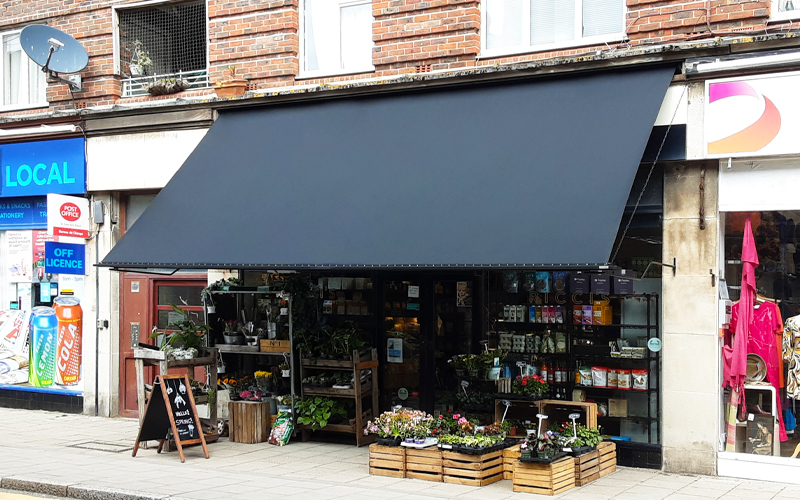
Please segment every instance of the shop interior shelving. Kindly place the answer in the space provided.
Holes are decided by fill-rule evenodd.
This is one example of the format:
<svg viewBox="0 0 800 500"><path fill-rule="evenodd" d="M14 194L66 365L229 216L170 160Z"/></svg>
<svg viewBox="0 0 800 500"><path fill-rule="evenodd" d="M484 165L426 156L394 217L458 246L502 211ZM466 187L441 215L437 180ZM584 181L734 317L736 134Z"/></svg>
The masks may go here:
<svg viewBox="0 0 800 500"><path fill-rule="evenodd" d="M654 352L645 347L645 358L613 357L607 343L622 338L628 340L631 346L638 347L638 336L646 340L660 337L659 318L659 295L655 293L639 294L605 294L612 306L612 323L604 325L573 324L572 305L568 300L564 306L567 313L564 324L548 323L513 322L494 319L494 331L517 334L540 334L549 329L554 334L558 331L565 332L567 339L567 352L558 354L546 353L511 353L509 357L539 364L542 359L559 363L567 368L567 380L550 388L566 390L567 400L571 399L575 388L585 391L586 399L602 404L608 409L610 399L623 399L627 401L628 412L626 416L598 416L598 424L603 427L604 433L615 435L635 434L633 441L650 444L659 444L661 432L660 421L661 410L660 393L660 352ZM639 391L605 387L584 386L575 383L575 371L578 366L601 366L619 369L648 369L648 389ZM502 291L490 292L490 301L506 304L527 304L528 292L513 293ZM625 308L637 301L644 305L643 316L633 323L623 322ZM591 346L580 346L581 341L592 341ZM516 395L508 394L506 399L515 399ZM529 420L535 420L535 415L529 415Z"/></svg>

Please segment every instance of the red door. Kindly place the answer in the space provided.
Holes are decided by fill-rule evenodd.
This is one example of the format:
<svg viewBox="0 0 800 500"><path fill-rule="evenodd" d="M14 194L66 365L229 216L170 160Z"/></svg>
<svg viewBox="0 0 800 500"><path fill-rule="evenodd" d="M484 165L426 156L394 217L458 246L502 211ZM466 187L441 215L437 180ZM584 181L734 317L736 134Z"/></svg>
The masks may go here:
<svg viewBox="0 0 800 500"><path fill-rule="evenodd" d="M155 326L161 329L176 318L170 304L190 310L198 323L202 325L202 308L200 300L200 292L207 284L206 274L183 274L172 277L165 277L131 273L121 273L120 326L120 415L124 417L138 417L136 377L133 349L139 342L155 344L155 339L149 338ZM154 368L147 368L145 374L146 383L152 383L155 373ZM197 380L203 380L199 372Z"/></svg>

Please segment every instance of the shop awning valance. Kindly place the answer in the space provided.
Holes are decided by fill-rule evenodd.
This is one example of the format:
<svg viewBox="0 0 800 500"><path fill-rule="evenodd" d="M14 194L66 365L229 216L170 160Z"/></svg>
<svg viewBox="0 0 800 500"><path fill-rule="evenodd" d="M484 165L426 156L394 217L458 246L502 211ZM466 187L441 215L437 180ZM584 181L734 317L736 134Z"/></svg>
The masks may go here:
<svg viewBox="0 0 800 500"><path fill-rule="evenodd" d="M571 77L371 96L330 99L223 112L199 145L150 206L103 260L102 266L122 268L261 268L270 269L392 267L484 267L589 266L607 263L639 162L674 69L660 67L623 71L607 71Z"/></svg>

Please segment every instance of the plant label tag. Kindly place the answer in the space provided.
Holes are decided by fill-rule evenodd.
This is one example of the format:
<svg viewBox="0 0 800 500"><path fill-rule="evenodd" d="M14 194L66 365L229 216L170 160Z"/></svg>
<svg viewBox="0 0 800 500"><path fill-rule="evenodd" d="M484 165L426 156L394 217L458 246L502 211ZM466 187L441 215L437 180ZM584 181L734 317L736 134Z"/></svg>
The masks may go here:
<svg viewBox="0 0 800 500"><path fill-rule="evenodd" d="M468 381L464 380L461 381L461 386L466 388L467 387L470 385Z"/></svg>
<svg viewBox="0 0 800 500"><path fill-rule="evenodd" d="M508 400L502 400L502 404L508 407L512 406L511 405L511 402Z"/></svg>
<svg viewBox="0 0 800 500"><path fill-rule="evenodd" d="M516 366L521 367L523 367L527 365L528 364L524 361L517 361L516 364Z"/></svg>
<svg viewBox="0 0 800 500"><path fill-rule="evenodd" d="M575 419L580 418L581 414L577 413L572 413L568 415L568 418L573 419Z"/></svg>

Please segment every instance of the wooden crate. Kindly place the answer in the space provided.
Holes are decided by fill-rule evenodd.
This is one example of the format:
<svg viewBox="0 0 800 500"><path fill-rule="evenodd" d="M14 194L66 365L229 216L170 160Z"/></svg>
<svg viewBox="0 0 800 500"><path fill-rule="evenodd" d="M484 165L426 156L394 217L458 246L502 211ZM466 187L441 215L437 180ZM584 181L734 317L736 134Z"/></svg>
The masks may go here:
<svg viewBox="0 0 800 500"><path fill-rule="evenodd" d="M573 457L565 457L550 464L541 464L517 462L514 467L513 478L513 491L549 495L555 495L575 487L575 469Z"/></svg>
<svg viewBox="0 0 800 500"><path fill-rule="evenodd" d="M233 442L246 443L250 444L264 442L268 440L271 427L271 415L269 402L234 401L228 403L229 417L229 439Z"/></svg>
<svg viewBox="0 0 800 500"><path fill-rule="evenodd" d="M443 466L442 451L435 447L421 449L409 448L406 449L406 478L410 478L438 482L443 482Z"/></svg>
<svg viewBox="0 0 800 500"><path fill-rule="evenodd" d="M513 479L513 470L514 466L518 459L521 454L519 445L516 445L509 448L503 449L503 475L504 479Z"/></svg>
<svg viewBox="0 0 800 500"><path fill-rule="evenodd" d="M548 415L548 425L555 423L558 424L571 421L567 416L571 413L580 413L581 417L577 419L577 423L583 424L590 429L597 429L597 403L555 400L541 400L537 402L540 413Z"/></svg>
<svg viewBox="0 0 800 500"><path fill-rule="evenodd" d="M612 442L602 442L598 444L597 450L599 455L599 476L603 477L615 471L616 471L617 462L616 457L616 444Z"/></svg>
<svg viewBox="0 0 800 500"><path fill-rule="evenodd" d="M443 451L443 481L447 483L460 484L475 486L484 486L499 481L503 478L503 449L494 452L478 455L471 455L449 451Z"/></svg>
<svg viewBox="0 0 800 500"><path fill-rule="evenodd" d="M376 475L401 478L405 477L406 448L398 446L385 446L374 443L369 446L369 474Z"/></svg>
<svg viewBox="0 0 800 500"><path fill-rule="evenodd" d="M599 452L597 450L575 457L574 456L575 474L575 480L576 486L582 486L599 478Z"/></svg>
<svg viewBox="0 0 800 500"><path fill-rule="evenodd" d="M262 352L279 353L286 352L290 352L290 341L286 340L274 340L262 339L259 341L260 351Z"/></svg>

